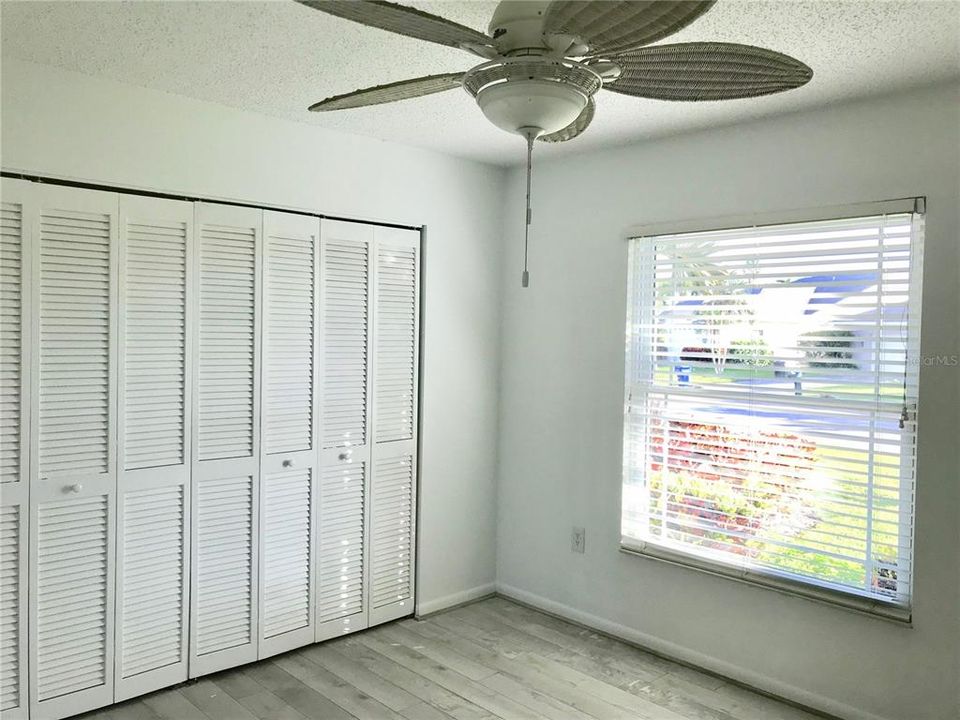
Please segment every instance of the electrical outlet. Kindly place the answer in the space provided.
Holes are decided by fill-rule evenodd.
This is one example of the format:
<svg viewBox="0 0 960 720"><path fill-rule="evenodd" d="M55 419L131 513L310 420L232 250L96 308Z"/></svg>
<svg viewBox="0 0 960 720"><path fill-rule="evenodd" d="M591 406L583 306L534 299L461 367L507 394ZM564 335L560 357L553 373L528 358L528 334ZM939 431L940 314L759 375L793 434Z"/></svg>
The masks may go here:
<svg viewBox="0 0 960 720"><path fill-rule="evenodd" d="M571 542L571 552L583 554L585 551L585 529L581 527L575 527L572 529Z"/></svg>

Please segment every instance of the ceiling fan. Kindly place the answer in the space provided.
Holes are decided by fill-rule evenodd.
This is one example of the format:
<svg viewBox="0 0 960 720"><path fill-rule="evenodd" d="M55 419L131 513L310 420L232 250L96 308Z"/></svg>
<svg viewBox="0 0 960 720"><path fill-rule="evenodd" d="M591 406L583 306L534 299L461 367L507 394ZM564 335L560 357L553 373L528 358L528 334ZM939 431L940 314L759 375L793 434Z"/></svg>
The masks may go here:
<svg viewBox="0 0 960 720"><path fill-rule="evenodd" d="M295 0L304 5L332 15L418 39L463 49L485 60L466 72L446 73L386 84L327 98L309 107L312 112L350 109L407 99L463 87L477 102L484 115L497 127L524 137L527 142L527 203L523 287L529 284L526 256L530 221L531 160L534 140L565 143L585 131L595 115L595 95L601 88L633 97L678 101L709 101L755 97L801 87L812 78L812 69L796 59L768 49L739 44L716 42L651 45L685 27L709 10L716 0L503 0L495 9L487 34L415 8L374 0Z"/></svg>

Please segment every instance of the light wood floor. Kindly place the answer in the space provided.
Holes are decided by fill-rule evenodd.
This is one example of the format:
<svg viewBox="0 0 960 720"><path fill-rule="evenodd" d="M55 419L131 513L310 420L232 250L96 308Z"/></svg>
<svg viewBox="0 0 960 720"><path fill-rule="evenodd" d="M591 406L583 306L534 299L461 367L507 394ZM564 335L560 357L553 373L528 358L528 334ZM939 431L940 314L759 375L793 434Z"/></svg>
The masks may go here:
<svg viewBox="0 0 960 720"><path fill-rule="evenodd" d="M820 717L664 659L497 597L420 620L405 620L217 674L82 716L86 720L353 720L535 720L811 720Z"/></svg>

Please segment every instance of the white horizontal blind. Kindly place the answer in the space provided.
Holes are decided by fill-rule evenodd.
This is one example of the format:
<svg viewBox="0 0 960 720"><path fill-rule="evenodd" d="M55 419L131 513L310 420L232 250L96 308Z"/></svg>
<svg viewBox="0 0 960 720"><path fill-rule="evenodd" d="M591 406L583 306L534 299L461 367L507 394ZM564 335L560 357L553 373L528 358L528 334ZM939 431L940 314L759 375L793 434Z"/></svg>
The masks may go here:
<svg viewBox="0 0 960 720"><path fill-rule="evenodd" d="M922 215L907 213L632 239L628 308L622 534L626 548L660 548L754 576L862 596L879 605L909 606L912 574L914 471L919 344Z"/></svg>

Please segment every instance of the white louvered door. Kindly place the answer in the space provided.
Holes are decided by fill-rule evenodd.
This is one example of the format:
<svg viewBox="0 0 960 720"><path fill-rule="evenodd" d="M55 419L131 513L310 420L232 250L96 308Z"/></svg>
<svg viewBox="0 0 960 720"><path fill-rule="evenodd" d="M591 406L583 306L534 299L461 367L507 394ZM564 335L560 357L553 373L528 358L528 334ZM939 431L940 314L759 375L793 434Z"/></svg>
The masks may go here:
<svg viewBox="0 0 960 720"><path fill-rule="evenodd" d="M317 642L367 627L368 617L365 590L368 580L368 517L371 395L369 391L371 372L370 335L371 328L370 279L374 227L362 224L322 220L321 225L321 302L321 442L318 511L317 566Z"/></svg>
<svg viewBox="0 0 960 720"><path fill-rule="evenodd" d="M114 572L116 473L116 358L117 194L49 186L36 187L39 206L33 241L33 344L31 361L37 390L33 398L32 468L30 538L30 677L31 715L36 718L59 718L111 703L114 689Z"/></svg>
<svg viewBox="0 0 960 720"><path fill-rule="evenodd" d="M32 186L22 181L3 179L0 195L0 715L13 720L27 717L29 703L27 693L27 546L29 519L29 430L30 399L29 328L31 237L34 214Z"/></svg>
<svg viewBox="0 0 960 720"><path fill-rule="evenodd" d="M120 201L119 351L117 576L115 674L115 699L119 701L187 680L190 461L189 444L190 373L192 368L192 296L193 204L186 202L122 195Z"/></svg>
<svg viewBox="0 0 960 720"><path fill-rule="evenodd" d="M315 631L315 517L318 458L317 386L319 218L264 210L263 335L261 399L260 566L260 625L259 654L261 658L314 642Z"/></svg>
<svg viewBox="0 0 960 720"><path fill-rule="evenodd" d="M373 408L369 526L369 577L368 594L369 622L371 626L412 614L414 607L417 433L419 341L419 232L378 226L374 245L373 376Z"/></svg>
<svg viewBox="0 0 960 720"><path fill-rule="evenodd" d="M196 205L197 265L197 361L194 370L192 508L191 636L190 677L194 677L255 660L258 653L258 570L260 420L260 316L259 307L262 212L258 209L201 203Z"/></svg>

